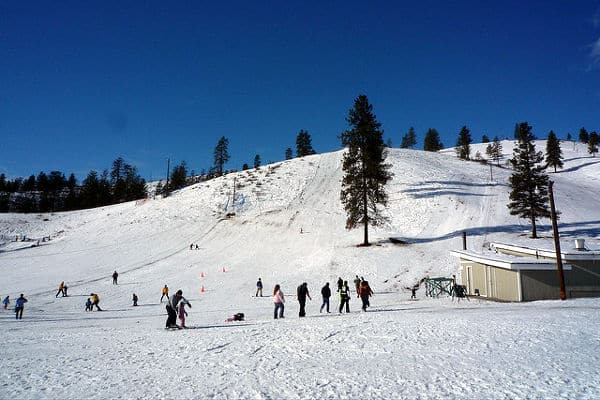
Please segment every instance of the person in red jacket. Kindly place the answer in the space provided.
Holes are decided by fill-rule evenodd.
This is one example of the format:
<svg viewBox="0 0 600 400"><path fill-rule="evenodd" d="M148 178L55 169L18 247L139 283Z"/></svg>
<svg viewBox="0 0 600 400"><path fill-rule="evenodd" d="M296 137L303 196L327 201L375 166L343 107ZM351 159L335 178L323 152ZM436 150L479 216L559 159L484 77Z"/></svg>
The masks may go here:
<svg viewBox="0 0 600 400"><path fill-rule="evenodd" d="M370 305L369 301L369 297L372 296L373 293L368 283L368 282L363 280L360 285L359 288L359 295L362 301L362 310L365 311Z"/></svg>

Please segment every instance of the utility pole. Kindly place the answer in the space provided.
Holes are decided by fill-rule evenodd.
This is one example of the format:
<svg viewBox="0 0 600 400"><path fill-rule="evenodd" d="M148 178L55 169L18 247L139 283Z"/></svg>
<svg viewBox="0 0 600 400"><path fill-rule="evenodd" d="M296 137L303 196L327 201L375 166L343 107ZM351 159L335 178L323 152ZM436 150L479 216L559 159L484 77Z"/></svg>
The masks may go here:
<svg viewBox="0 0 600 400"><path fill-rule="evenodd" d="M166 180L165 193L165 197L168 197L169 193L169 184L170 166L170 158L168 158L167 161L167 171Z"/></svg>
<svg viewBox="0 0 600 400"><path fill-rule="evenodd" d="M548 187L549 191L549 198L551 210L551 218L552 224L557 266L561 300L567 300L566 292L564 280L564 276L561 253L559 235L558 231L556 214L553 193L553 181L549 181Z"/></svg>

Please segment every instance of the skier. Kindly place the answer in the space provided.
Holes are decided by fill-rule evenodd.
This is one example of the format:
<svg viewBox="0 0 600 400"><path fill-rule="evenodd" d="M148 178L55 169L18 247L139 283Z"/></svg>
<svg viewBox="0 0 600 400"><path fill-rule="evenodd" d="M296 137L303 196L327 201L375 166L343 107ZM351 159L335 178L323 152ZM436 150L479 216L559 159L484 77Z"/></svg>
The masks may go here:
<svg viewBox="0 0 600 400"><path fill-rule="evenodd" d="M92 307L92 303L91 298L88 297L88 298L85 304L85 311L93 311Z"/></svg>
<svg viewBox="0 0 600 400"><path fill-rule="evenodd" d="M297 289L297 297L300 305L299 316L299 317L303 317L306 315L305 308L306 303L306 299L308 296L308 299L312 300L307 287L307 282L303 282Z"/></svg>
<svg viewBox="0 0 600 400"><path fill-rule="evenodd" d="M345 304L346 313L350 313L349 304L350 297L349 293L348 282L344 281L342 287L340 291L340 299L339 314L340 312L341 314Z"/></svg>
<svg viewBox="0 0 600 400"><path fill-rule="evenodd" d="M90 308L90 311L94 310L93 309L94 304L99 312L103 310L99 307L99 297L97 294L93 293L90 294L92 305Z"/></svg>
<svg viewBox="0 0 600 400"><path fill-rule="evenodd" d="M320 313L323 309L326 305L326 309L327 313L330 313L329 308L329 299L331 295L331 290L329 286L329 282L326 282L325 286L321 289L322 299L323 297L323 302L320 308Z"/></svg>
<svg viewBox="0 0 600 400"><path fill-rule="evenodd" d="M138 306L137 301L138 303L138 297L134 292L133 295L132 299L133 303L133 306Z"/></svg>
<svg viewBox="0 0 600 400"><path fill-rule="evenodd" d="M274 288L273 297L274 307L274 319L280 318L284 318L284 306L285 300L284 295L281 289L279 284L276 284Z"/></svg>
<svg viewBox="0 0 600 400"><path fill-rule="evenodd" d="M2 303L4 307L4 309L8 309L7 308L10 303L9 295L8 295L3 299Z"/></svg>
<svg viewBox="0 0 600 400"><path fill-rule="evenodd" d="M343 281L341 277L339 277L337 281L337 291L340 292L343 286Z"/></svg>
<svg viewBox="0 0 600 400"><path fill-rule="evenodd" d="M258 296L260 292L260 297L264 297L263 296L262 292L263 286L260 276L256 284L257 290L255 296L255 297L259 297Z"/></svg>
<svg viewBox="0 0 600 400"><path fill-rule="evenodd" d="M370 305L369 301L369 297L372 296L373 293L368 283L368 282L363 280L360 285L358 292L360 297L362 301L362 310L365 311Z"/></svg>
<svg viewBox="0 0 600 400"><path fill-rule="evenodd" d="M118 275L119 275L116 270L115 270L113 274L112 275L113 280L113 284L117 285L118 284L117 281Z"/></svg>
<svg viewBox="0 0 600 400"><path fill-rule="evenodd" d="M169 290L166 284L165 285L162 290L162 295L160 301L162 304L162 301L165 296L167 297L167 301L169 301L169 296L168 294Z"/></svg>
<svg viewBox="0 0 600 400"><path fill-rule="evenodd" d="M64 288L64 281L62 281L59 285L58 290L55 296L56 299L60 293L61 295L62 293L62 297L65 297Z"/></svg>
<svg viewBox="0 0 600 400"><path fill-rule="evenodd" d="M357 274L356 276L353 282L354 282L356 290L357 296L358 298L359 296L359 288L361 283L361 279L360 279Z"/></svg>
<svg viewBox="0 0 600 400"><path fill-rule="evenodd" d="M185 311L185 307L186 303L191 309L191 304L183 297L182 297L179 303L178 310L178 314L180 322L180 327L182 328L186 328L185 323L185 317L189 314Z"/></svg>
<svg viewBox="0 0 600 400"><path fill-rule="evenodd" d="M28 301L24 296L23 294L20 294L20 297L16 300L15 307L15 314L16 319L22 319L23 312L24 308L24 304Z"/></svg>

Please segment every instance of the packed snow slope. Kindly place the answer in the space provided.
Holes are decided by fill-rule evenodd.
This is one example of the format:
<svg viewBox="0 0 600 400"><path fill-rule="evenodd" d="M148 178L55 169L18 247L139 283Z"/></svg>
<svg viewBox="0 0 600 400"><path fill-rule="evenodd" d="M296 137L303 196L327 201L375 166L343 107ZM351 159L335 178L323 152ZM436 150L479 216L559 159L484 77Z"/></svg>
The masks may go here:
<svg viewBox="0 0 600 400"><path fill-rule="evenodd" d="M529 223L508 214L508 179L511 172L504 164L512 150L512 142L504 141L505 158L498 167L458 160L451 149L440 154L390 148L388 158L394 177L387 187L389 225L369 230L371 247L361 247L362 229L347 231L340 193L342 151L294 159L228 175L174 192L170 197L75 212L50 214L3 214L0 219L0 296L11 295L12 305L20 292L28 298L24 319L16 322L10 308L1 312L0 398L339 398L599 398L600 301L592 299L522 304L495 304L474 299L456 304L447 299L425 299L421 288L418 301L410 301L408 288L426 276L450 276L458 273L458 263L448 252L462 246L461 233L467 231L469 249L478 250L491 241L514 242L552 249L550 221L540 221L541 240L530 240ZM555 182L555 200L561 212L560 226L564 249L572 248L572 239L582 237L590 248L600 248L600 208L598 202L600 159L589 157L583 144L563 143L565 168L549 175ZM337 315L337 295L332 296L331 314L319 314L321 285L328 281L333 287L339 276L351 282L355 275L364 276L375 290L368 313L360 313L358 298L351 299L351 314ZM192 329L173 332L163 330L166 314L159 292L166 283L173 292L180 288L192 304L187 323ZM285 320L273 320L270 293L277 282L287 296ZM314 299L308 303L308 318L298 319L295 288L306 281ZM100 294L103 312L84 313L84 302L91 292ZM225 317L244 311L248 320L242 323L224 323ZM69 298L54 297L61 280L69 286ZM257 277L265 282L265 297L254 297ZM131 294L138 294L140 307L131 307ZM112 271L119 271L119 285L112 285ZM473 150L485 155L485 145L474 145Z"/></svg>

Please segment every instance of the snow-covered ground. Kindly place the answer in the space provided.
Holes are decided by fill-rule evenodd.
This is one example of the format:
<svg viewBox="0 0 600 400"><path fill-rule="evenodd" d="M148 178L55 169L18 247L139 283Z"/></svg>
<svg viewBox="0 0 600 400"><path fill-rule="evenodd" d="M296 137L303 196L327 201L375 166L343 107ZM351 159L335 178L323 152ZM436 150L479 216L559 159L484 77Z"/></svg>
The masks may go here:
<svg viewBox="0 0 600 400"><path fill-rule="evenodd" d="M183 189L167 198L67 213L45 214L4 214L0 216L0 296L11 295L12 305L20 292L28 298L23 321L15 321L11 310L0 311L0 398L427 398L600 398L600 299L586 299L510 304L493 303L476 299L454 303L449 298L427 299L422 288L413 302L407 289L425 276L449 276L458 272L458 263L448 252L462 246L461 232L468 231L468 248L480 252L489 241L513 242L552 249L550 221L542 221L540 240L528 239L529 224L508 214L508 169L490 166L458 160L450 149L440 154L394 149L388 154L395 175L388 187L390 225L369 231L373 247L356 247L362 240L362 230L345 231L345 215L339 200L342 152L310 156L232 174ZM588 248L600 249L599 159L589 157L583 145L564 142L565 168L550 177L555 181L555 199L561 214L560 226L564 249L573 248L573 238L585 237ZM338 315L336 296L332 297L332 314L319 314L320 288L327 281L334 285L339 276L350 281L357 275L367 278L375 292L369 312L361 313L358 298L351 299L351 313ZM191 329L165 332L166 311L158 299L165 283L174 291L181 288L192 304L187 322ZM287 295L285 320L274 320L270 293L277 282ZM314 300L308 302L306 318L299 319L295 288L306 280ZM100 294L102 312L85 313L83 304L91 292ZM69 286L69 298L53 297L61 280ZM253 297L258 276L265 282L265 298ZM235 312L245 312L246 322L223 322ZM502 142L507 158L512 153L512 141ZM132 293L138 294L140 307L131 307ZM120 273L118 286L109 278L114 270ZM388 238L402 239L406 244L393 244ZM31 240L11 242L17 235ZM484 154L485 144L472 147Z"/></svg>

